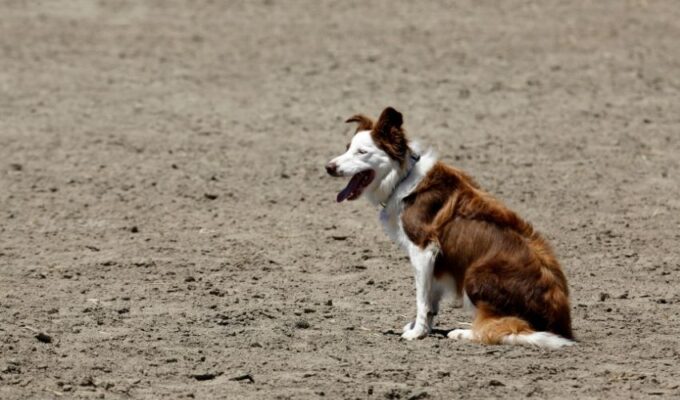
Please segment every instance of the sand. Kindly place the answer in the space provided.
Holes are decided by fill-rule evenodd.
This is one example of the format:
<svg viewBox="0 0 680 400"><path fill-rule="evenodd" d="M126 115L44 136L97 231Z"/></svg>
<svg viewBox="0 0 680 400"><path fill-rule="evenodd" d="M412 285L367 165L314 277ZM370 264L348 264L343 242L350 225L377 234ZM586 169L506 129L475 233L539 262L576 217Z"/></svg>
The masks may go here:
<svg viewBox="0 0 680 400"><path fill-rule="evenodd" d="M0 1L0 399L110 398L337 399L564 398L680 398L680 254L680 8L675 1L420 2L370 1ZM375 116L388 104L403 112L409 136L435 149L443 160L468 171L488 190L535 225L553 244L569 279L577 347L555 352L523 347L485 346L448 340L443 333L470 321L470 315L447 300L431 336L416 342L401 341L397 332L415 313L413 280L407 258L381 231L377 212L364 200L336 205L334 198L345 182L326 177L322 165L343 151L352 131L343 120L358 111Z"/></svg>

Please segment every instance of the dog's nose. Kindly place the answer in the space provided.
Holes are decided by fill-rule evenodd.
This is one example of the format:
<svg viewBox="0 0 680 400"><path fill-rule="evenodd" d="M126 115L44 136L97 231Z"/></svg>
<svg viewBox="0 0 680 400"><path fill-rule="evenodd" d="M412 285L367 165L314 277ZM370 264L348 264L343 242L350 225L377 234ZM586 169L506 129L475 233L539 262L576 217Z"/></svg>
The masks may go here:
<svg viewBox="0 0 680 400"><path fill-rule="evenodd" d="M337 169L337 165L331 162L326 165L325 168L328 174L332 176L338 176Z"/></svg>

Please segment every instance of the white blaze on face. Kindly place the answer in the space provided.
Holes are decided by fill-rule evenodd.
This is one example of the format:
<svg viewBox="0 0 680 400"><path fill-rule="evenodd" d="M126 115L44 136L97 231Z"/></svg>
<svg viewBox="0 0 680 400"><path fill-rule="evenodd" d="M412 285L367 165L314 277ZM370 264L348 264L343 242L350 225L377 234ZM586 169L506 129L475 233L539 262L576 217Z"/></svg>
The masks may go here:
<svg viewBox="0 0 680 400"><path fill-rule="evenodd" d="M391 162L390 158L384 151L377 147L372 138L370 131L361 131L354 136L346 152L332 160L331 163L335 164L338 175L343 176L353 176L348 184L337 196L337 201L353 200L359 197L365 189L374 182L376 175L380 178L390 168Z"/></svg>
<svg viewBox="0 0 680 400"><path fill-rule="evenodd" d="M346 152L330 161L337 166L337 171L340 175L345 176L353 175L357 173L371 168L370 159L376 151L380 151L372 140L370 131L363 131L356 134L353 138Z"/></svg>

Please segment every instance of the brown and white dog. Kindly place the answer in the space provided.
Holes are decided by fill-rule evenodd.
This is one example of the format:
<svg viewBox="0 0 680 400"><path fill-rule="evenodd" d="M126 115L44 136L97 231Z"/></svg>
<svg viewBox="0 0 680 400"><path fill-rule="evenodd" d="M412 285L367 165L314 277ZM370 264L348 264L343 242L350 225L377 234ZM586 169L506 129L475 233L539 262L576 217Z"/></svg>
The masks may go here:
<svg viewBox="0 0 680 400"><path fill-rule="evenodd" d="M473 308L475 316L470 329L456 329L448 333L449 338L492 344L520 344L554 348L574 344L566 279L550 247L532 226L481 189L470 177L460 170L439 162L431 151L420 154L416 144L408 142L402 127L403 116L392 108L386 108L375 123L365 115L355 115L346 122L358 122L358 128L345 153L335 158L326 165L327 173L337 177L351 177L349 183L337 196L337 201L354 200L363 195L376 206L381 206L380 219L387 234L407 251L415 274L417 309L416 319L405 326L402 337L409 340L424 338L430 331L442 297L449 290L462 297L465 305Z"/></svg>

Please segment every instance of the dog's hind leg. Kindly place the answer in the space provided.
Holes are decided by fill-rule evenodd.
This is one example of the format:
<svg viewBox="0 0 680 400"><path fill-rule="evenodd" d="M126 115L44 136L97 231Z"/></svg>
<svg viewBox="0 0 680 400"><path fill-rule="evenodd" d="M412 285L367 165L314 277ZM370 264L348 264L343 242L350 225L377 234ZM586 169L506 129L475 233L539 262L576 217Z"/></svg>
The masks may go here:
<svg viewBox="0 0 680 400"><path fill-rule="evenodd" d="M484 343L485 344L500 344L505 343L505 337L509 335L516 335L532 333L533 331L527 322L517 317L495 315L485 303L479 303L475 310L475 317L472 325L472 329L455 329L447 334L447 337L458 340L465 340Z"/></svg>
<svg viewBox="0 0 680 400"><path fill-rule="evenodd" d="M439 250L438 246L431 244L424 249L411 244L409 250L409 255L414 271L416 287L416 296L417 312L415 321L406 325L402 338L409 340L424 338L430 331L434 315L436 314L441 296L433 285L434 275L434 263Z"/></svg>

